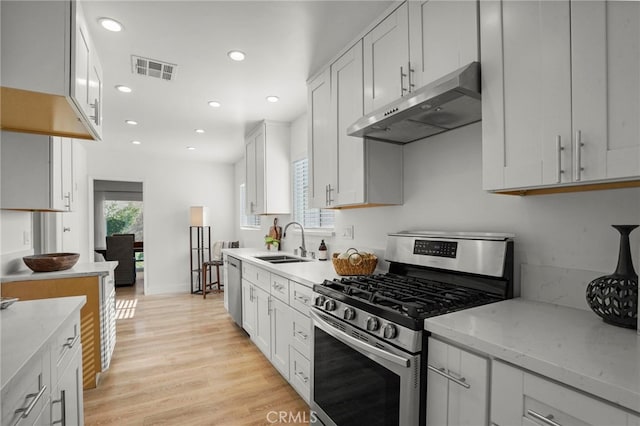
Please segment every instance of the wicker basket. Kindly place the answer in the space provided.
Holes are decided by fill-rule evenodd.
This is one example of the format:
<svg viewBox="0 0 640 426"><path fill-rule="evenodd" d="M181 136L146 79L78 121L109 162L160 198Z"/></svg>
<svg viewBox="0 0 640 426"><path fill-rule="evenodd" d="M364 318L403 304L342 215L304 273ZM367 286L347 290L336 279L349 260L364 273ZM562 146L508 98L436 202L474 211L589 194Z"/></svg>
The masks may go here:
<svg viewBox="0 0 640 426"><path fill-rule="evenodd" d="M332 260L334 268L337 274L344 276L369 275L373 273L376 267L378 259L374 254L366 253L360 253L353 248L346 252L350 255L346 258L338 258L339 253L333 253Z"/></svg>

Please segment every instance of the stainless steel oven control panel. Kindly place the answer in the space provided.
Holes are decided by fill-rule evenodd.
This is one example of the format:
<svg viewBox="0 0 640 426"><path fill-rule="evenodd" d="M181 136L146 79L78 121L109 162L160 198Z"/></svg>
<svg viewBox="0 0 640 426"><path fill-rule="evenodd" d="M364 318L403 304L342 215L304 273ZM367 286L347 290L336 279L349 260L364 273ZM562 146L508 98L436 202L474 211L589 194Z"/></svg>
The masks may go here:
<svg viewBox="0 0 640 426"><path fill-rule="evenodd" d="M413 330L376 316L366 311L352 306L339 300L314 292L313 295L313 308L326 313L369 333L392 344L412 353L420 352L422 346L422 331Z"/></svg>
<svg viewBox="0 0 640 426"><path fill-rule="evenodd" d="M498 277L503 276L508 243L514 238L512 234L451 232L409 231L388 235L385 256L386 261L419 266Z"/></svg>

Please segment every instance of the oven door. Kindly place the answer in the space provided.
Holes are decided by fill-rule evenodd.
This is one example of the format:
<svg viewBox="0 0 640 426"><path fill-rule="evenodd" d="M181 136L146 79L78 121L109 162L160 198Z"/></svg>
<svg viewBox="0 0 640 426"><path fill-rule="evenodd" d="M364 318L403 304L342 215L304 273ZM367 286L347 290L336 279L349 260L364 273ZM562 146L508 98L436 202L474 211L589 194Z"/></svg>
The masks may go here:
<svg viewBox="0 0 640 426"><path fill-rule="evenodd" d="M420 355L411 355L367 333L362 332L346 323L323 312L312 309L311 314L313 327L312 338L311 409L313 414L311 420L318 420L327 426L331 425L348 426L400 425L407 426L418 425L420 416L420 381L421 359Z"/></svg>

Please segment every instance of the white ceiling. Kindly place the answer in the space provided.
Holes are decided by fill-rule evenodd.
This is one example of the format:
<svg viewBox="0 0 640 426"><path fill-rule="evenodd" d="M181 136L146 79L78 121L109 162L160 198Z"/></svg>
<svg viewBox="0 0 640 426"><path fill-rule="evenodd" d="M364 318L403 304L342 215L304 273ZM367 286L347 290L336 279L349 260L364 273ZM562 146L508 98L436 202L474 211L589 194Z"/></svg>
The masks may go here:
<svg viewBox="0 0 640 426"><path fill-rule="evenodd" d="M392 1L88 1L83 3L84 12L102 63L104 75L104 148L126 151L138 151L148 154L222 162L235 162L244 155L244 131L260 120L293 121L306 111L306 81L391 5ZM132 74L131 54L176 64L175 80L170 82ZM99 17L110 17L122 23L125 29L118 33L108 32L98 25ZM245 52L248 58L242 62L233 62L227 56L227 52L236 49ZM113 87L120 84L132 87L133 93L121 94ZM269 95L278 95L281 101L274 104L264 100ZM211 100L221 101L222 107L213 109L206 103ZM139 122L136 127L124 123L128 118ZM203 128L207 133L195 134L195 128ZM130 140L140 140L142 145L132 145ZM186 146L193 146L197 150L187 151Z"/></svg>

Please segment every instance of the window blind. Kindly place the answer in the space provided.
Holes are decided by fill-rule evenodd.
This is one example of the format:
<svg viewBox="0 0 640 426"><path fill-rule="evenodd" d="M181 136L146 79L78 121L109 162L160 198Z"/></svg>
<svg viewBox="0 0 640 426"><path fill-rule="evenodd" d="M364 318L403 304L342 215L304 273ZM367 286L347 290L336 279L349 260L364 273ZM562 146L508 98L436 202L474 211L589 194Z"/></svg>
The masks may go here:
<svg viewBox="0 0 640 426"><path fill-rule="evenodd" d="M332 229L334 226L334 211L314 208L309 208L309 182L308 159L304 158L293 162L293 220L299 222L306 228L328 228Z"/></svg>
<svg viewBox="0 0 640 426"><path fill-rule="evenodd" d="M260 227L260 216L256 215L246 215L246 186L244 183L240 185L240 204L239 208L240 214L240 223L241 227L258 228Z"/></svg>

